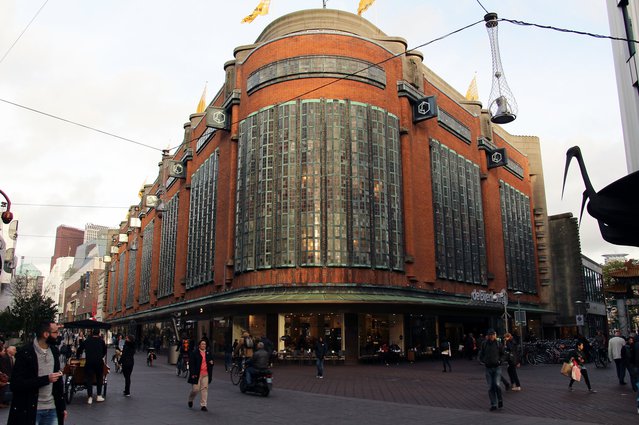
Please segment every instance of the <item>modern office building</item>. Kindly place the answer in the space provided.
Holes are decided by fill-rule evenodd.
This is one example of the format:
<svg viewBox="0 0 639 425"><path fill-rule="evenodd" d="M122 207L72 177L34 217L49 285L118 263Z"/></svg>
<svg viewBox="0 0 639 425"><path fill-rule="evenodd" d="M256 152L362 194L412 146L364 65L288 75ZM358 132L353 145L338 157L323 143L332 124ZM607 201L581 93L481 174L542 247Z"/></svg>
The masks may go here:
<svg viewBox="0 0 639 425"><path fill-rule="evenodd" d="M403 38L387 35L360 16L336 10L305 10L284 16L267 26L254 44L236 47L233 58L224 64L225 82L204 113L193 114L185 125L184 143L174 154L164 153L156 182L143 188L141 204L132 206L113 242L106 291L105 318L118 329L151 337L174 338L175 326L197 338L205 334L218 345L238 337L243 330L276 341L282 354L302 350L322 334L336 353L352 360L373 355L385 342L426 355L444 334L454 344L467 332L481 333L490 327L512 330L517 297L528 316L525 328L542 335L542 315L549 312L541 288L552 284L545 237L547 223L538 138L514 136L490 121L491 115L478 101L469 101L424 64L421 52L409 51Z"/></svg>
<svg viewBox="0 0 639 425"><path fill-rule="evenodd" d="M83 243L84 239L84 231L80 229L75 228L64 225L59 225L56 230L56 238L54 248L54 253L51 260L50 270L55 264L57 259L61 257L68 257L74 255L77 247Z"/></svg>
<svg viewBox="0 0 639 425"><path fill-rule="evenodd" d="M108 226L103 226L90 223L85 224L83 243L101 241L100 244L105 244L106 231L110 230Z"/></svg>

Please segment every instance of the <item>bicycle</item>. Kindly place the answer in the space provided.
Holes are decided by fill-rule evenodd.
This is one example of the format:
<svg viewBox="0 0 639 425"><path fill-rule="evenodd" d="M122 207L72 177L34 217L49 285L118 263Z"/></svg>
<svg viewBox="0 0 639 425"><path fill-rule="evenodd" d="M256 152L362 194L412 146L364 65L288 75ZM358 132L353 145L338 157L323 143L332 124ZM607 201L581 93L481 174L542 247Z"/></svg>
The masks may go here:
<svg viewBox="0 0 639 425"><path fill-rule="evenodd" d="M230 375L231 381L233 385L238 385L242 377L242 375L244 368L244 361L243 359L238 357L234 359L233 364L233 365L230 370Z"/></svg>
<svg viewBox="0 0 639 425"><path fill-rule="evenodd" d="M591 351L591 355L593 355L593 360L595 364L596 368L607 368L610 363L610 358L609 360L608 354L605 349L601 348L596 348Z"/></svg>
<svg viewBox="0 0 639 425"><path fill-rule="evenodd" d="M182 376L186 378L189 374L189 354L187 353L183 353L178 359L178 361L176 367L176 372L177 376Z"/></svg>

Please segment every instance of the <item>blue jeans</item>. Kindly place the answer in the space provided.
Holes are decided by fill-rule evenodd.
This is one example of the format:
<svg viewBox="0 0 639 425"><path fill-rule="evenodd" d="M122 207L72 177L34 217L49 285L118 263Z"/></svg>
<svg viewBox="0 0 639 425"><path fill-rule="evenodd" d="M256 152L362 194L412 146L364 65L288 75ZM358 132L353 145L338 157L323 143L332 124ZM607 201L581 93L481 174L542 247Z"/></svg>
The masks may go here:
<svg viewBox="0 0 639 425"><path fill-rule="evenodd" d="M489 396L491 407L497 407L498 403L503 401L501 389L498 385L501 379L501 367L497 366L498 367L486 367L485 375L489 388Z"/></svg>
<svg viewBox="0 0 639 425"><path fill-rule="evenodd" d="M248 386L252 385L252 381L253 375L259 372L259 370L251 366L249 366L246 368L245 375L245 379L246 383Z"/></svg>
<svg viewBox="0 0 639 425"><path fill-rule="evenodd" d="M37 410L36 419L36 425L58 425L57 413L55 408L53 409Z"/></svg>
<svg viewBox="0 0 639 425"><path fill-rule="evenodd" d="M317 376L323 376L324 366L324 358L317 358L316 360L317 372Z"/></svg>

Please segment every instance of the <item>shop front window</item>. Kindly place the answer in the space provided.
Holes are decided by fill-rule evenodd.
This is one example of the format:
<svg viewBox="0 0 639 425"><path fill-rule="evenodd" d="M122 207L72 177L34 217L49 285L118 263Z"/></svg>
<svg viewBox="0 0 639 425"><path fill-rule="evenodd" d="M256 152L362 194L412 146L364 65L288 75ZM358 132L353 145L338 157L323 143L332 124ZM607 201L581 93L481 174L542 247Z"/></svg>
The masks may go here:
<svg viewBox="0 0 639 425"><path fill-rule="evenodd" d="M398 346L402 353L404 350L404 338L403 334L404 326L404 319L402 314L361 314L359 317L359 358L378 357L382 351L382 347Z"/></svg>
<svg viewBox="0 0 639 425"><path fill-rule="evenodd" d="M284 333L281 337L283 352L299 354L305 352L312 352L318 338L322 336L327 344L330 353L338 354L342 349L342 337L343 315L339 314L325 313L319 313L315 314L288 314L283 316L284 326Z"/></svg>

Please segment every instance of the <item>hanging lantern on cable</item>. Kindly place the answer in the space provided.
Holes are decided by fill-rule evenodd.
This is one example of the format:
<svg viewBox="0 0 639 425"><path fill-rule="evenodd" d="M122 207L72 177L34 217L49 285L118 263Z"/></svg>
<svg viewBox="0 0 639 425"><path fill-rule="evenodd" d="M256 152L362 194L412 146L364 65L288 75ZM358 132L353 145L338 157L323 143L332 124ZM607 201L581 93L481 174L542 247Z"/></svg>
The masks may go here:
<svg viewBox="0 0 639 425"><path fill-rule="evenodd" d="M492 55L493 75L491 92L488 103L488 108L491 114L491 122L498 124L505 124L515 120L518 110L517 104L507 83L501 62L498 40L498 17L496 13L489 13L484 16L489 37Z"/></svg>

